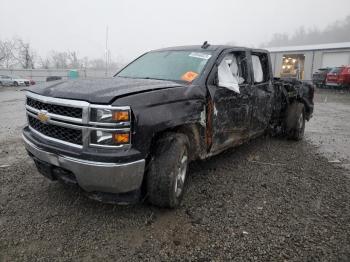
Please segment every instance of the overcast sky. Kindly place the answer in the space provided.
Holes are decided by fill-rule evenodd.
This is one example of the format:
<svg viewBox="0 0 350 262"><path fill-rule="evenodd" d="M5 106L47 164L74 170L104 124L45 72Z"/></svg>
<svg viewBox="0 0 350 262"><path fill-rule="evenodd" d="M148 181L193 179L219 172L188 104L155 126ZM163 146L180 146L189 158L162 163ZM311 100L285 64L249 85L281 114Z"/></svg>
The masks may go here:
<svg viewBox="0 0 350 262"><path fill-rule="evenodd" d="M273 33L280 32L292 33L296 29L301 26L308 28L316 26L321 29L338 19L342 19L350 14L350 0L242 0L238 1L230 0L218 0L214 1L198 0L98 0L0 0L1 4L0 27L0 40L18 36L31 43L32 47L41 55L45 56L50 50L64 51L69 50L78 52L79 56L88 56L92 58L103 58L105 50L105 35L107 24L109 28L109 47L113 58L120 56L128 60L148 50L168 46L194 44L201 44L205 39L214 44L224 44L230 42L242 45L257 46L263 42L267 42Z"/></svg>

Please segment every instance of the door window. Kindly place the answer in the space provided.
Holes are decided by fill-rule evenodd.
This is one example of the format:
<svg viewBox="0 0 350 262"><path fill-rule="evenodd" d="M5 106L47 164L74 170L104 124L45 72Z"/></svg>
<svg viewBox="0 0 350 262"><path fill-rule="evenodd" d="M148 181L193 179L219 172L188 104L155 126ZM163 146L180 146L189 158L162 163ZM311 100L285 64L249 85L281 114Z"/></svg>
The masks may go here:
<svg viewBox="0 0 350 262"><path fill-rule="evenodd" d="M254 80L255 83L262 83L264 79L262 67L260 59L257 55L252 55L252 62L253 66Z"/></svg>
<svg viewBox="0 0 350 262"><path fill-rule="evenodd" d="M227 54L226 54L224 58L221 62L218 68L218 76L219 86L227 88L235 92L240 93L239 86L241 84L245 83L245 82L247 78L246 73L247 71L245 67L245 63L242 63L242 54L231 53Z"/></svg>
<svg viewBox="0 0 350 262"><path fill-rule="evenodd" d="M268 55L265 53L253 53L252 56L252 63L254 79L254 83L257 84L266 82L270 80L269 73L269 64Z"/></svg>

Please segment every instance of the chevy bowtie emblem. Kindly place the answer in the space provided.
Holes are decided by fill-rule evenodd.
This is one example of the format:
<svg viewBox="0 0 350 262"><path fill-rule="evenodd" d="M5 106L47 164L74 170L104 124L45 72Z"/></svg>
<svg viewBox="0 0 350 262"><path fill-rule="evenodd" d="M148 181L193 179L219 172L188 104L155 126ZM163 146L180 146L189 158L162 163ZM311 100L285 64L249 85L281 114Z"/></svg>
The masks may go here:
<svg viewBox="0 0 350 262"><path fill-rule="evenodd" d="M38 120L39 118L40 122L45 123L47 123L50 118L48 115L48 111L44 110L40 110L40 112L38 114Z"/></svg>

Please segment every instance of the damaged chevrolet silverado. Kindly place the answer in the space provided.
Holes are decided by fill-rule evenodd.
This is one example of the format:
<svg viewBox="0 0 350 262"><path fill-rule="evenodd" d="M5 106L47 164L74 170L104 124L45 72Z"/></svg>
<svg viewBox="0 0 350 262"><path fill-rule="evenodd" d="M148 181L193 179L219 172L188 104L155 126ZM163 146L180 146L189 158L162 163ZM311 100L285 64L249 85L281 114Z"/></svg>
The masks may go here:
<svg viewBox="0 0 350 262"><path fill-rule="evenodd" d="M39 172L48 178L78 185L92 198L103 201L133 202L145 199L156 206L173 208L179 205L184 193L189 163L194 160L204 159L266 133L298 140L303 138L306 120L310 120L313 112L313 98L314 90L312 85L295 80L285 80L273 78L269 53L263 50L226 46L215 46L205 43L201 46L188 46L162 49L149 52L136 59L120 71L112 79L58 81L37 86L26 93L26 111L28 124L23 131L23 137L27 151L34 160Z"/></svg>

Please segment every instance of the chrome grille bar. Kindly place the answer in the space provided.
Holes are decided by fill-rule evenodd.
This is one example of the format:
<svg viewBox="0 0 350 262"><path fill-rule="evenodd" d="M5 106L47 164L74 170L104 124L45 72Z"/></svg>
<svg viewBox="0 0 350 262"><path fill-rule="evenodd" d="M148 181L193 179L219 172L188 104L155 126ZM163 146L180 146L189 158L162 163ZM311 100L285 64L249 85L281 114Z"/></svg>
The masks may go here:
<svg viewBox="0 0 350 262"><path fill-rule="evenodd" d="M69 108L82 108L82 118L77 118L53 113L45 110L45 113L48 117L46 124L59 127L69 128L75 130L82 130L82 145L70 143L41 133L29 125L30 129L35 134L45 139L55 142L72 146L83 149L90 146L94 147L117 148L126 148L130 147L130 144L111 146L101 146L90 143L90 132L93 130L112 131L121 132L130 132L130 122L114 123L89 122L91 108L102 108L120 110L130 110L130 107L125 106L117 107L109 105L101 105L91 104L85 101L72 100L42 96L28 91L26 95L28 98L50 105L54 105L63 106ZM40 120L38 114L44 111L26 104L26 112L28 117L32 117Z"/></svg>

